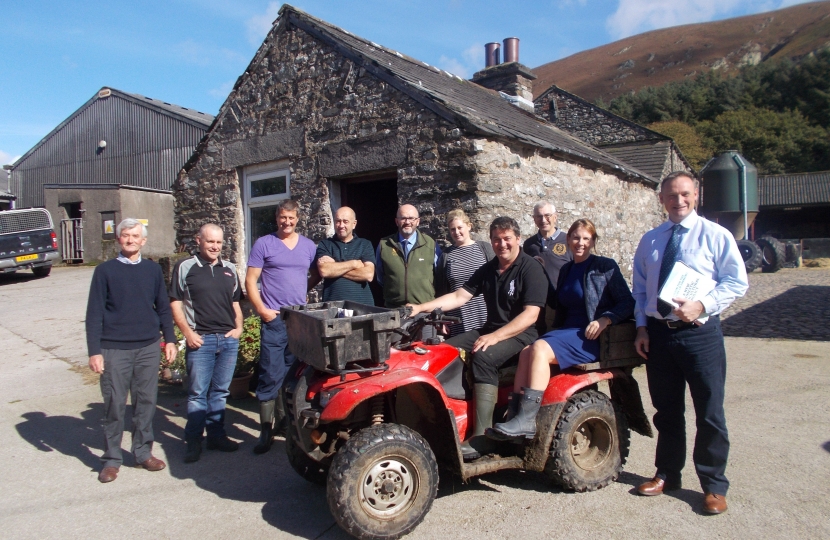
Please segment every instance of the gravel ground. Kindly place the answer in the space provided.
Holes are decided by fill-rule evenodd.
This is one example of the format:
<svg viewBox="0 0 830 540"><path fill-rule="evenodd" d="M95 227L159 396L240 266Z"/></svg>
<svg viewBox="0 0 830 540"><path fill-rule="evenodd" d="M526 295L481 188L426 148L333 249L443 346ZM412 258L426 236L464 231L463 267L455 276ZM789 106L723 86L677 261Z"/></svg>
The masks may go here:
<svg viewBox="0 0 830 540"><path fill-rule="evenodd" d="M129 454L116 482L104 485L96 481L102 444L100 390L86 366L83 321L91 268L56 268L47 279L0 275L0 338L5 352L0 357L0 469L0 530L4 539L81 538L88 540L116 538L294 538L339 540L347 538L329 513L325 489L305 482L288 465L282 439L264 456L253 455L258 423L255 398L229 402L227 421L229 435L242 445L233 455L207 450L196 464L183 464L186 395L182 387L161 385L155 423L155 454L169 463L164 471L153 473L129 467ZM632 434L630 457L618 482L594 493L574 494L555 488L543 474L508 471L485 475L466 484L444 474L431 512L408 538L418 539L551 538L587 539L608 538L830 538L830 348L819 310L826 309L830 270L791 270L772 275L752 274L750 294L735 307L723 325L735 331L773 339L726 337L728 360L726 408L732 446L727 474L731 482L728 513L709 517L699 511L702 495L692 468L690 444L682 490L652 499L635 495L635 487L653 474L655 440ZM639 380L648 416L652 415L643 368L637 368L634 376ZM813 328L812 340L795 339L800 327ZM691 411L687 422L690 441L695 432ZM126 430L122 447L130 447L130 434Z"/></svg>
<svg viewBox="0 0 830 540"><path fill-rule="evenodd" d="M723 315L723 328L725 336L786 339L830 341L830 292L830 268L800 268L796 269L783 269L773 274L754 272L749 275L750 287L746 295L734 303Z"/></svg>

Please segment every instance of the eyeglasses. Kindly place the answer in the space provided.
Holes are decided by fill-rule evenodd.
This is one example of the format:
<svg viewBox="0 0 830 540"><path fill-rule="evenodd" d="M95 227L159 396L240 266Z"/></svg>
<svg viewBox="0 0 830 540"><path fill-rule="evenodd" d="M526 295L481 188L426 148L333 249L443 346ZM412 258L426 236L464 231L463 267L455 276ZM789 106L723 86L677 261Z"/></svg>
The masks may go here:
<svg viewBox="0 0 830 540"><path fill-rule="evenodd" d="M401 222L411 222L418 221L420 217L397 217L396 219Z"/></svg>
<svg viewBox="0 0 830 540"><path fill-rule="evenodd" d="M555 214L549 213L547 214L542 214L538 215L533 213L532 217L537 220L543 218L548 219L546 220L551 220Z"/></svg>

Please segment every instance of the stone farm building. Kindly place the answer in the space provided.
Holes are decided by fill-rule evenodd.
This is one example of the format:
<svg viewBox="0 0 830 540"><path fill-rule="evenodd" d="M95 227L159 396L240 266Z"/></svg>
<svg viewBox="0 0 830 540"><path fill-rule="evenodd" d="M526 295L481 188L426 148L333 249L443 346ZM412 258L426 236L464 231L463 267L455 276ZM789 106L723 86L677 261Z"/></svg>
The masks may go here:
<svg viewBox="0 0 830 540"><path fill-rule="evenodd" d="M533 102L511 96L530 96L531 72L517 61L489 67L468 81L373 43L285 4L267 37L225 102L175 184L177 243L193 247L193 236L201 224L217 220L225 230L227 255L243 272L252 241L274 230L274 207L287 196L298 201L302 209L301 232L316 241L333 234L332 210L344 204L356 209L358 234L374 242L393 231L397 204L411 203L421 211L421 229L441 240L447 238L444 215L459 206L470 215L478 237L486 236L491 219L503 215L516 217L525 236L535 233L531 217L532 204L544 198L555 202L563 228L579 217L589 217L598 225L600 253L616 258L628 270L640 236L663 219L654 189L660 179L552 125L532 112Z"/></svg>

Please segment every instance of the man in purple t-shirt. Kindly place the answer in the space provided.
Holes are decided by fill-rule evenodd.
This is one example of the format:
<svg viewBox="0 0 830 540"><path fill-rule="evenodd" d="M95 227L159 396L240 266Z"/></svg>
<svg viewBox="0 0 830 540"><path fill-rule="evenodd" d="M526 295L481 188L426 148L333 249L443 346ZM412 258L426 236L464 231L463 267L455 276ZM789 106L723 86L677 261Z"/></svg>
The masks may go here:
<svg viewBox="0 0 830 540"><path fill-rule="evenodd" d="M285 431L285 417L281 400L277 399L285 375L295 359L288 347L288 338L285 326L279 316L279 311L283 306L306 304L306 292L320 279L314 267L310 278L309 272L316 253L316 246L311 240L297 233L295 229L299 219L299 205L292 200L285 200L277 206L277 232L259 238L255 243L250 254L245 282L247 295L261 319L261 343L259 380L256 393L260 403L261 434L253 452L260 454L267 452L271 446L273 436ZM278 428L274 429L275 408L277 412ZM261 278L261 292L256 283Z"/></svg>

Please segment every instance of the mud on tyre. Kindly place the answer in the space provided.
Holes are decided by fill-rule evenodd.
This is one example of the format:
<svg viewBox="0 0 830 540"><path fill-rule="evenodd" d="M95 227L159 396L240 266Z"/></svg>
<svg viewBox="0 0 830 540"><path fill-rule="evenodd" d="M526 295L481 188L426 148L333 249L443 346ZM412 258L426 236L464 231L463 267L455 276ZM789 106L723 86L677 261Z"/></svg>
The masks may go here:
<svg viewBox="0 0 830 540"><path fill-rule="evenodd" d="M630 433L624 413L604 394L593 389L574 394L567 402L556 426L545 471L549 477L566 489L579 492L592 491L605 487L617 479L628 456Z"/></svg>
<svg viewBox="0 0 830 540"><path fill-rule="evenodd" d="M309 482L323 486L327 484L328 466L309 457L298 445L289 429L285 439L285 446L288 460L290 465L298 474Z"/></svg>
<svg viewBox="0 0 830 540"><path fill-rule="evenodd" d="M393 424L380 424L363 429L351 438L335 455L328 475L327 496L330 510L339 525L350 534L362 540L373 539L396 539L412 531L422 520L431 507L437 493L439 475L435 457L427 442L417 433L406 427Z"/></svg>

